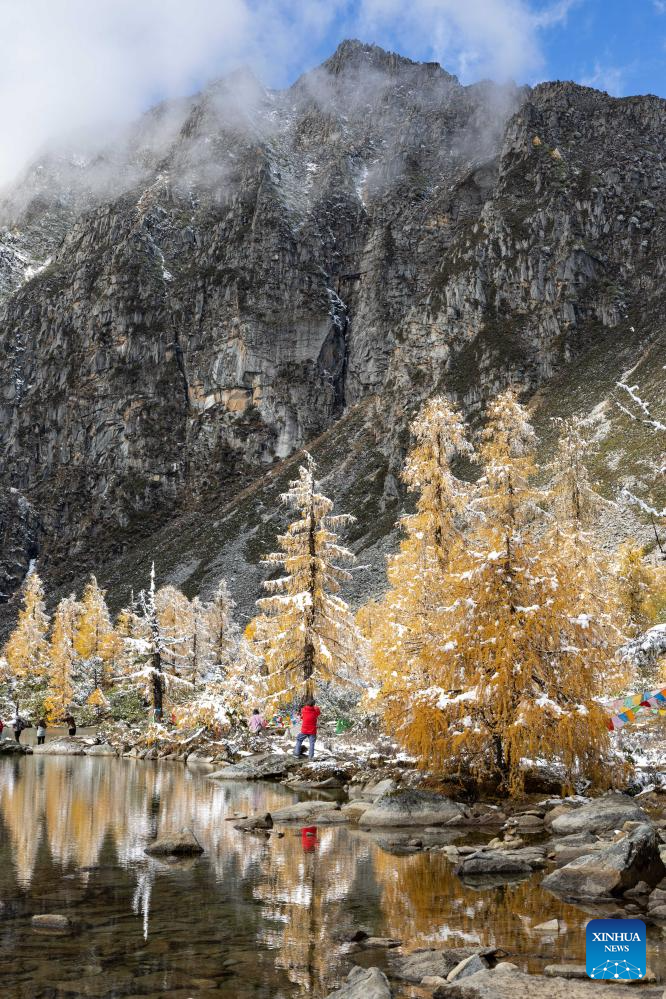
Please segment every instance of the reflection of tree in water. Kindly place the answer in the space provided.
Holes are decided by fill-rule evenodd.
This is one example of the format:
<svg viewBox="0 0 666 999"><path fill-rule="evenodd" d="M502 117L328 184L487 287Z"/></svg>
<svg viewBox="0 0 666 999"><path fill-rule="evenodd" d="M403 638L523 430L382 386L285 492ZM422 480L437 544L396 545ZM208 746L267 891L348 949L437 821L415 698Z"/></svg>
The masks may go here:
<svg viewBox="0 0 666 999"><path fill-rule="evenodd" d="M269 867L272 843L240 834L223 818L232 811L279 807L293 798L281 789L247 787L235 792L190 774L182 768L88 759L47 758L0 765L0 897L15 899L20 911L31 912L42 898L61 912L76 904L76 916L92 930L86 958L107 967L110 982L120 967L138 977L159 975L159 988L176 988L181 976L195 975L230 979L234 995L273 996L291 994L285 974L275 969L274 953L257 947L265 915L253 889ZM142 851L152 835L165 833L191 825L207 850L202 860L168 865L147 858ZM11 950L13 967L42 960L36 935L22 932L19 944L0 932L0 962ZM63 979L81 974L75 950L57 957ZM41 995L37 982L31 995ZM17 895L17 877L24 888Z"/></svg>
<svg viewBox="0 0 666 999"><path fill-rule="evenodd" d="M338 975L340 963L339 943L357 929L360 917L366 921L380 892L374 878L370 844L342 829L333 829L319 826L316 831L316 838L307 836L307 831L296 828L289 829L284 838L273 843L254 893L264 904L264 915L268 922L260 932L267 946L277 949L277 964L287 970L290 980L306 993L318 994Z"/></svg>
<svg viewBox="0 0 666 999"><path fill-rule="evenodd" d="M113 979L114 966L124 966L137 976L160 972L170 988L173 974L188 972L215 977L227 961L231 995L242 995L242 981L251 996L322 995L341 974L339 942L360 926L380 935L397 936L412 945L455 945L478 940L529 954L544 947L538 935L528 936L526 927L555 916L578 928L586 915L534 887L534 881L478 891L461 883L443 854L435 852L396 857L378 847L373 838L353 829L319 826L317 850L307 850L299 828L287 828L283 839L240 834L225 818L231 812L255 813L274 809L294 799L284 789L266 785L225 786L190 773L182 767L129 761L47 758L0 762L0 897L11 899L29 890L35 898L74 904L88 925L105 929L91 934L96 957ZM146 857L143 850L152 836L191 826L207 851L201 861L167 866ZM581 933L563 935L548 953L552 960L566 946L567 958L580 956ZM19 944L25 960L33 960L38 944L33 934L23 934ZM4 954L10 942L0 933Z"/></svg>
<svg viewBox="0 0 666 999"><path fill-rule="evenodd" d="M32 877L42 833L42 827L39 817L41 793L38 780L24 780L18 759L3 762L2 777L0 784L0 810L5 828L0 845L5 845L6 865L15 869L18 882L23 885L29 883Z"/></svg>
<svg viewBox="0 0 666 999"><path fill-rule="evenodd" d="M151 838L157 837L159 829L160 795L158 789L153 789L150 799L149 808L149 814L150 820L149 825Z"/></svg>
<svg viewBox="0 0 666 999"><path fill-rule="evenodd" d="M507 883L494 887L475 886L463 883L453 872L453 865L441 854L429 852L398 858L379 851L376 861L379 875L384 886L383 903L386 932L411 943L435 943L450 946L461 946L466 944L502 947L512 952L535 954L544 938L530 935L530 927L554 918L564 921L569 928L582 927L587 918L583 912L538 888L539 873L524 881ZM549 956L561 952L571 958L584 952L584 934L566 934L547 945Z"/></svg>
<svg viewBox="0 0 666 999"><path fill-rule="evenodd" d="M154 879L154 872L149 865L138 871L136 886L132 900L132 911L136 914L142 916L142 923L144 940L148 940L149 924L150 903Z"/></svg>

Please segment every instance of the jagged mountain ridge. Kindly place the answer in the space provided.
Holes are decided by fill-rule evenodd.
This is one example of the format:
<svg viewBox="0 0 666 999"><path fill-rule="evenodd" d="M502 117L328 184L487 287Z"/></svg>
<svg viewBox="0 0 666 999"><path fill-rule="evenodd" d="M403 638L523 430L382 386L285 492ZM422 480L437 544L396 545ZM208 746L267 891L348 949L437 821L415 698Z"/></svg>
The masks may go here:
<svg viewBox="0 0 666 999"><path fill-rule="evenodd" d="M164 545L183 510L205 531L207 510L223 508L267 469L350 415L356 444L347 458L346 494L362 513L355 540L361 554L376 546L378 566L402 500L397 480L407 415L431 390L449 390L475 418L489 394L513 381L529 396L579 373L601 353L605 375L590 407L599 405L618 379L663 333L665 101L650 96L618 100L573 84L543 84L532 90L481 84L465 87L435 64L419 64L360 42L346 42L320 67L283 92L268 91L246 72L214 83L199 96L151 111L111 149L38 163L0 203L0 293L4 287L0 337L8 362L0 376L3 425L1 523L6 543L2 589L9 598L35 554L54 581L66 587L90 564L106 563L109 581L122 566L118 599L137 550L145 552L157 527ZM163 568L187 583L187 551ZM354 485L368 466L374 477L366 499ZM20 246L24 263L6 263L8 245ZM555 413L567 411L566 391L559 390Z"/></svg>

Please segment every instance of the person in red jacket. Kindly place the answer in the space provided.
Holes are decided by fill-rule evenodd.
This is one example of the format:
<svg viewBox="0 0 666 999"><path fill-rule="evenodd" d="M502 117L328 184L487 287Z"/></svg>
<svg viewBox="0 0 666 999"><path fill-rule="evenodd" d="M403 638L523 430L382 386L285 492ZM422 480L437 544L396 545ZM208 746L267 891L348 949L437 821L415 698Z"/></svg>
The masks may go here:
<svg viewBox="0 0 666 999"><path fill-rule="evenodd" d="M294 755L300 758L302 745L306 737L309 741L309 758L313 760L317 730L317 724L319 716L321 712L319 707L315 705L315 700L311 697L307 697L300 712L301 722L301 730L296 739L296 743Z"/></svg>

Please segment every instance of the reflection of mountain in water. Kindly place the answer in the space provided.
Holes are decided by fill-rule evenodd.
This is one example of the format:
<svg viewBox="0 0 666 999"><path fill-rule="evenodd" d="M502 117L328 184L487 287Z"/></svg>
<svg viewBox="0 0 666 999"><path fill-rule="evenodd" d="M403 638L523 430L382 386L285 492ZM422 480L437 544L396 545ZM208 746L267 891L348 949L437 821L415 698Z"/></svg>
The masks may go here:
<svg viewBox="0 0 666 999"><path fill-rule="evenodd" d="M217 784L178 765L156 765L133 761L58 757L0 761L0 898L7 902L9 918L0 923L0 979L15 999L53 999L54 981L71 985L57 991L57 997L99 996L114 999L130 995L251 999L293 999L297 996L322 997L347 971L339 944L361 926L376 934L401 938L409 945L495 944L525 956L534 971L545 962L527 958L538 948L546 960L583 958L585 914L540 891L535 880L479 892L460 883L442 852L390 855L359 829L320 827L313 838L287 826L282 839L241 834L224 816L272 810L294 797L281 787L264 784ZM187 825L193 828L206 850L203 859L171 865L148 859L142 851L150 837ZM81 931L70 938L40 936L30 929L29 917L36 912L65 912L78 923ZM529 934L529 926L554 917L566 921L571 931L549 942Z"/></svg>

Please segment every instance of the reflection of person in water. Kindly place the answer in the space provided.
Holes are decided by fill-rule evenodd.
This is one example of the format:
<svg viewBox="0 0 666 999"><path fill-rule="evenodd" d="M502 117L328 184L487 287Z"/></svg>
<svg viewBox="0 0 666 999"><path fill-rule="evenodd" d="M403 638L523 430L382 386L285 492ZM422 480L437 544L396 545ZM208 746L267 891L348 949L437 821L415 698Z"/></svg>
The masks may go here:
<svg viewBox="0 0 666 999"><path fill-rule="evenodd" d="M302 844L304 852L314 852L318 845L317 830L316 826L311 826L301 828L301 834Z"/></svg>

